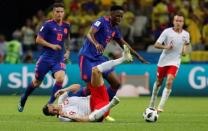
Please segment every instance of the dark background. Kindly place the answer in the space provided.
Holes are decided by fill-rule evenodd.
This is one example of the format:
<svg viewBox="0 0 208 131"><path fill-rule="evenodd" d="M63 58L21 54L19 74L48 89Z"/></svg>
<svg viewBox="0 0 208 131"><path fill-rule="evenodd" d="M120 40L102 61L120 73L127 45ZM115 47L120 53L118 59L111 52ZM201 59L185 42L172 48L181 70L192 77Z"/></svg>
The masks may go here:
<svg viewBox="0 0 208 131"><path fill-rule="evenodd" d="M25 22L26 18L32 18L33 14L34 16L38 10L41 9L45 11L46 10L54 3L54 0L0 0L0 33L5 35L7 40L10 39L11 39L11 35L14 30L21 27Z"/></svg>

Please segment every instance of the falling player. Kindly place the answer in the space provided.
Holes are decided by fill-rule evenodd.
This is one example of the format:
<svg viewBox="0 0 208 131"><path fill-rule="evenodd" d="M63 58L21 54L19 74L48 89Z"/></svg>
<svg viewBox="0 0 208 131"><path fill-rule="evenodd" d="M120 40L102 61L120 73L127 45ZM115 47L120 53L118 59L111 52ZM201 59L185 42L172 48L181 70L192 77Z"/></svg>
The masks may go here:
<svg viewBox="0 0 208 131"><path fill-rule="evenodd" d="M91 82L91 86L89 86L90 91L91 93L90 97L78 97L74 96L72 97L68 97L67 93L63 93L69 90L72 90L72 88L76 88L80 86L76 84L66 89L62 89L57 92L56 95L64 94L60 96L58 102L61 106L57 107L49 104L45 106L44 105L43 112L45 115L56 115L58 114L60 119L63 121L72 121L70 120L79 121L95 121L99 120L104 117L108 114L109 109L116 105L119 101L117 97L113 97L113 98L109 104L109 98L104 82L102 75L102 73L113 68L115 66L124 62L125 61L132 61L132 57L128 48L125 44L124 46L124 50L123 55L121 58L114 60L107 61L94 67L93 67L92 71Z"/></svg>

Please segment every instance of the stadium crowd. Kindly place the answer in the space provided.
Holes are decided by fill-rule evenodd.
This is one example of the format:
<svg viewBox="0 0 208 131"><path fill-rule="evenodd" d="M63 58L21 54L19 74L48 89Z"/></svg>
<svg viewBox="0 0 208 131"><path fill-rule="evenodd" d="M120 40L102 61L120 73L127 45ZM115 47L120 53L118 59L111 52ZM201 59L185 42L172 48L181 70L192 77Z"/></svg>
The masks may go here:
<svg viewBox="0 0 208 131"><path fill-rule="evenodd" d="M122 5L125 11L124 17L120 25L120 28L124 38L134 49L145 52L145 54L160 53L160 50L156 50L153 46L154 42L159 36L163 29L171 26L173 14L179 11L183 13L185 17L185 28L190 34L193 53L188 56L183 58L184 62L197 61L208 62L208 0L64 0L65 5L67 10L66 9L65 21L68 21L71 25L71 41L70 39L72 53L73 52L77 54L83 42L86 32L89 28L91 23L99 17L108 14L109 8L112 5ZM25 24L20 28L12 32L13 40L7 40L3 34L0 34L0 63L8 63L12 64L21 63L34 63L41 51L41 47L35 45L35 38L40 27L44 21L50 19L52 14L46 10L39 10L35 15L25 20ZM121 51L120 47L113 43L106 49L106 54L113 58L119 57Z"/></svg>

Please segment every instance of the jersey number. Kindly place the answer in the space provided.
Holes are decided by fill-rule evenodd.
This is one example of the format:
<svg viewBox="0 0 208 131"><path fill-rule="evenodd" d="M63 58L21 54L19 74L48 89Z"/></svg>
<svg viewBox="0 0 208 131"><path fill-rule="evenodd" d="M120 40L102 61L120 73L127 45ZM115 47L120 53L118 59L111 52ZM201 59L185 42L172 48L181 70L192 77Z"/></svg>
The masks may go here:
<svg viewBox="0 0 208 131"><path fill-rule="evenodd" d="M57 35L57 39L58 41L62 41L62 39L63 35L59 33Z"/></svg>

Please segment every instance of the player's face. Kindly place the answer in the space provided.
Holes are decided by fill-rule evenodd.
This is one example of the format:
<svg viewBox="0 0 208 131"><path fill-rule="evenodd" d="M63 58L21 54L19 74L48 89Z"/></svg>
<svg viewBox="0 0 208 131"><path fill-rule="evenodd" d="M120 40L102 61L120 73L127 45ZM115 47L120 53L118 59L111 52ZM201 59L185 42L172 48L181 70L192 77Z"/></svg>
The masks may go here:
<svg viewBox="0 0 208 131"><path fill-rule="evenodd" d="M117 25L120 23L123 17L124 11L122 10L115 10L117 11L112 11L111 14L111 20L112 24Z"/></svg>
<svg viewBox="0 0 208 131"><path fill-rule="evenodd" d="M178 15L174 16L174 18L173 22L174 28L178 29L182 29L184 24L184 17L182 16L176 16Z"/></svg>
<svg viewBox="0 0 208 131"><path fill-rule="evenodd" d="M55 20L59 21L63 19L65 13L64 12L64 8L60 7L57 7L53 9L53 16Z"/></svg>
<svg viewBox="0 0 208 131"><path fill-rule="evenodd" d="M53 105L48 105L48 108L49 112L55 115L59 113L59 108Z"/></svg>

